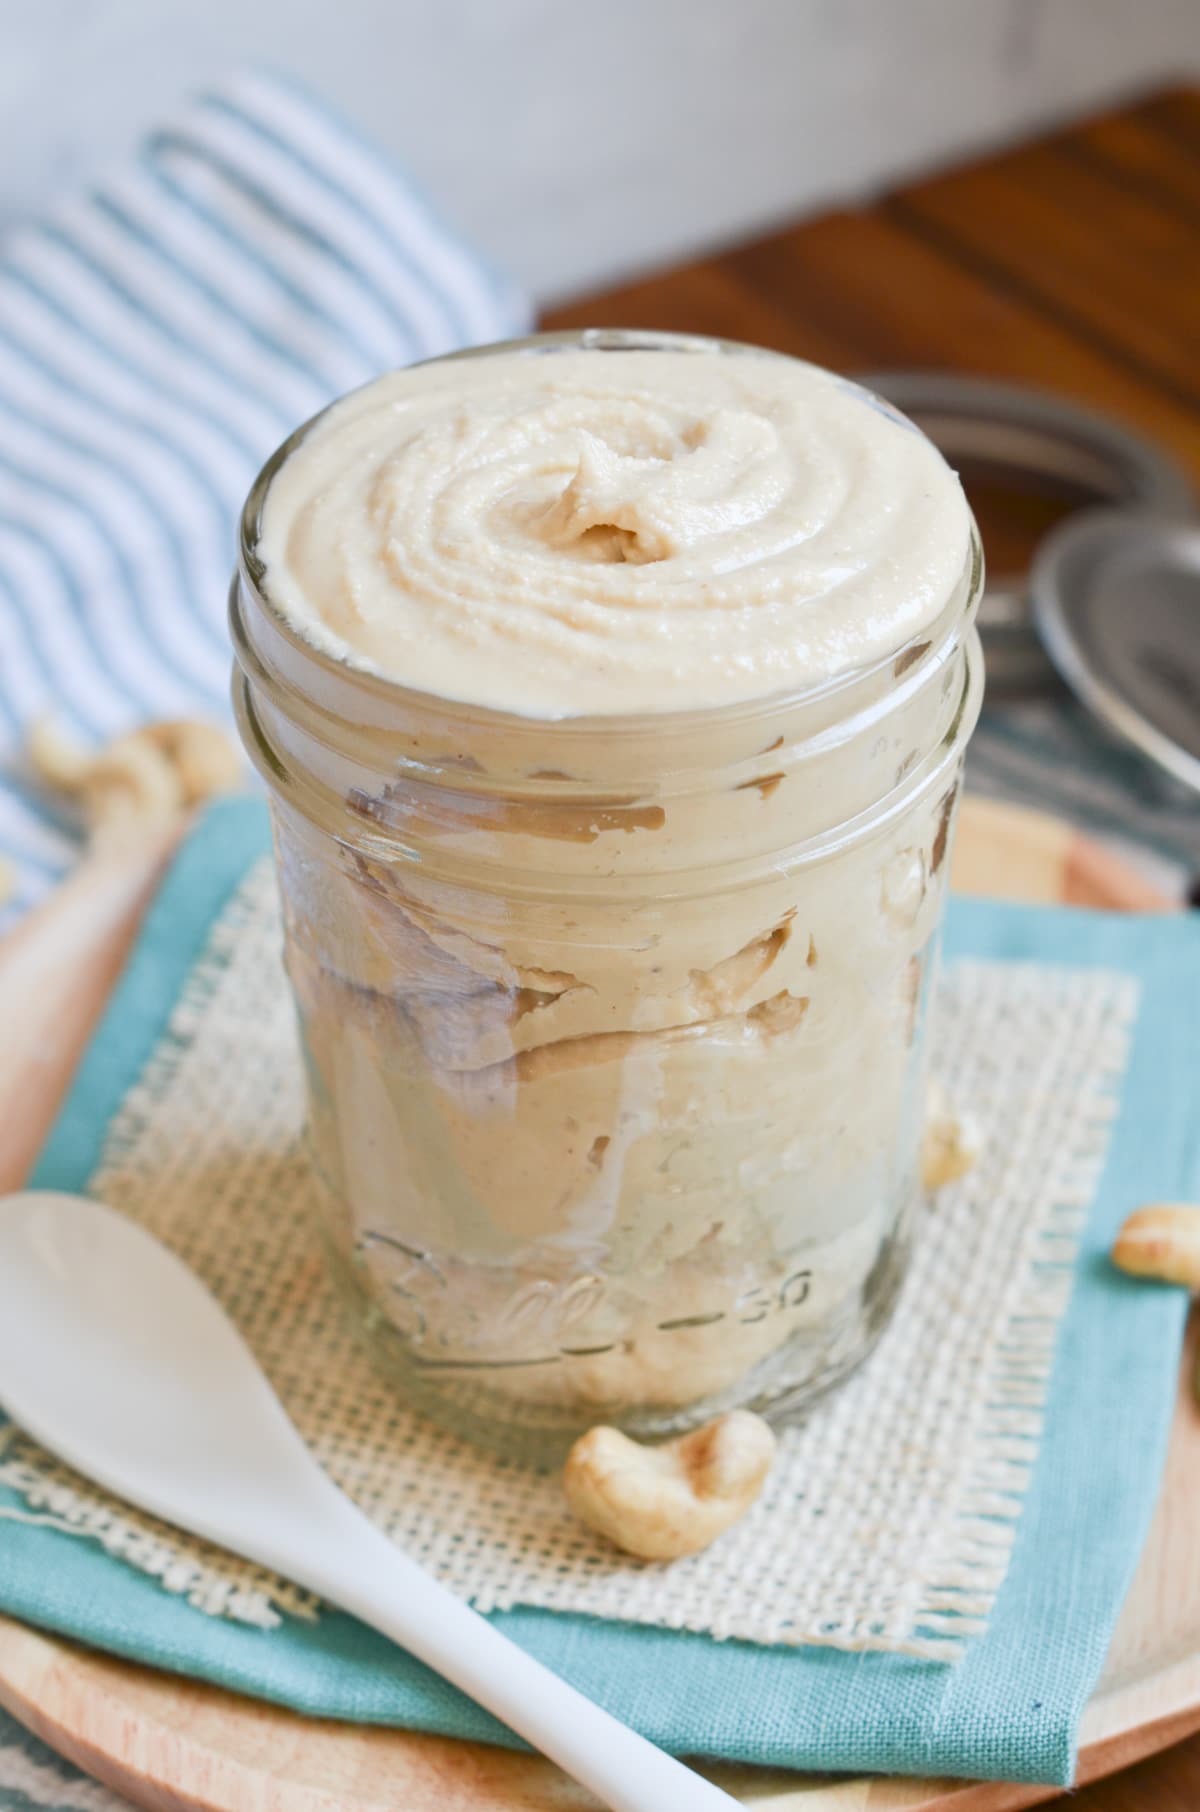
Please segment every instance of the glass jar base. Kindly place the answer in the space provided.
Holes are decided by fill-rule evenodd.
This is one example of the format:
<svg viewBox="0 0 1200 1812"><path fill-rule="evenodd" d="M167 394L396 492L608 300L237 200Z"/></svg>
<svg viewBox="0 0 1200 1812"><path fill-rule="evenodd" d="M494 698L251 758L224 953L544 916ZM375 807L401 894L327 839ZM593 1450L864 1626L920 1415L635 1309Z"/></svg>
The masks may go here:
<svg viewBox="0 0 1200 1812"><path fill-rule="evenodd" d="M672 1438L735 1408L749 1408L779 1427L800 1422L820 1398L851 1375L868 1356L891 1318L910 1259L912 1215L904 1214L858 1294L833 1321L795 1333L735 1384L684 1404L615 1404L602 1401L569 1407L553 1405L497 1384L496 1368L431 1365L421 1361L367 1293L354 1265L331 1239L327 1241L331 1271L344 1307L376 1366L402 1400L462 1440L522 1464L548 1469L560 1465L573 1441L598 1423L616 1426L632 1438L651 1442Z"/></svg>

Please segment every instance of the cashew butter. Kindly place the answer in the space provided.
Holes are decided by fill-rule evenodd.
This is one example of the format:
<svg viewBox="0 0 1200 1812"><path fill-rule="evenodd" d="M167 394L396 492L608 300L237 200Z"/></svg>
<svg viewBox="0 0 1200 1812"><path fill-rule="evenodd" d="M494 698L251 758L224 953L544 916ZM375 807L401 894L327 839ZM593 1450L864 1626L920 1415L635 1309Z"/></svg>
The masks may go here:
<svg viewBox="0 0 1200 1812"><path fill-rule="evenodd" d="M971 527L959 483L931 442L875 397L819 368L765 353L569 350L444 361L388 375L333 407L293 451L268 492L259 547L273 601L318 645L431 694L537 717L713 707L822 683L895 652L939 613L963 566Z"/></svg>
<svg viewBox="0 0 1200 1812"><path fill-rule="evenodd" d="M963 749L979 705L977 542L958 481L929 442L885 405L837 377L780 356L703 341L614 335L527 343L391 374L335 405L276 455L249 500L234 606L241 728L271 788L292 978L303 1035L315 1184L337 1274L414 1398L472 1434L567 1439L603 1416L636 1433L668 1433L738 1404L787 1411L854 1365L884 1322L904 1269L917 1197L926 1015Z"/></svg>

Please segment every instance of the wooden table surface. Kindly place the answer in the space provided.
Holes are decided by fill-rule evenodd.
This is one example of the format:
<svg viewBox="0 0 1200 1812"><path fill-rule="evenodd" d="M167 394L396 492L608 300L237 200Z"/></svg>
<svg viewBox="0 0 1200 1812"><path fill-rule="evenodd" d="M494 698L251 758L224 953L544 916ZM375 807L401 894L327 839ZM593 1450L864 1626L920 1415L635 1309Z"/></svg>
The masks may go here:
<svg viewBox="0 0 1200 1812"><path fill-rule="evenodd" d="M1166 447L1200 479L1200 92L1179 90L1160 94L953 172L910 184L866 207L834 214L547 311L544 326L618 325L704 333L760 343L851 372L899 368L943 369L1030 382L1110 412ZM1200 1803L1200 1736L1161 1756L1071 1797L1075 1812L1195 1812ZM1046 525L1048 504L973 493L991 563L1011 571Z"/></svg>
<svg viewBox="0 0 1200 1812"><path fill-rule="evenodd" d="M619 325L695 332L753 341L853 373L894 368L944 369L1033 383L1106 410L1160 443L1200 478L1200 91L1171 91L977 163L907 186L864 208L831 214L718 254L547 311L544 326ZM991 565L1011 571L1047 522L1044 504L973 494Z"/></svg>

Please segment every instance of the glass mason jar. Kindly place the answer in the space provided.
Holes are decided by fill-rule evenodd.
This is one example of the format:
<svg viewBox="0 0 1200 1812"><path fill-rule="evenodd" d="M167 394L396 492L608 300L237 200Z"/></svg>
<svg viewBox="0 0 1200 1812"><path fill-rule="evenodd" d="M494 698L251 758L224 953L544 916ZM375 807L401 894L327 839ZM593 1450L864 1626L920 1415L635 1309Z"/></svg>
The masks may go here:
<svg viewBox="0 0 1200 1812"><path fill-rule="evenodd" d="M862 1359L887 1318L905 1268L918 1200L927 1017L964 748L979 711L983 671L973 623L983 572L977 538L936 622L894 656L811 691L708 709L539 721L419 693L316 648L271 605L257 548L265 491L305 428L270 460L248 498L231 606L240 733L269 788L286 927L286 962L298 1009L308 1088L307 1137L331 1260L360 1319L411 1401L474 1438L551 1450L601 1420L645 1436L671 1433L738 1404L779 1416L795 1411ZM672 346L667 336L590 334L587 346ZM554 335L526 341L530 357L579 337Z"/></svg>

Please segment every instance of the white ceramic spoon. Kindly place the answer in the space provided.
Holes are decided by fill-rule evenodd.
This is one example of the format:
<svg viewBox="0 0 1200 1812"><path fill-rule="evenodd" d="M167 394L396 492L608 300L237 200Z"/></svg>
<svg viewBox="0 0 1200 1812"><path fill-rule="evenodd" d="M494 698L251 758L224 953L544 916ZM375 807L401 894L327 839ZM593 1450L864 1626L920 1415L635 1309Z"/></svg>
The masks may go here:
<svg viewBox="0 0 1200 1812"><path fill-rule="evenodd" d="M607 1714L504 1636L392 1545L329 1480L302 1442L247 1346L210 1293L180 1260L142 1228L110 1209L75 1195L31 1191L0 1198L0 1405L41 1443L104 1487L155 1514L296 1581L387 1635L481 1704L618 1812L728 1812L739 1803Z"/></svg>

